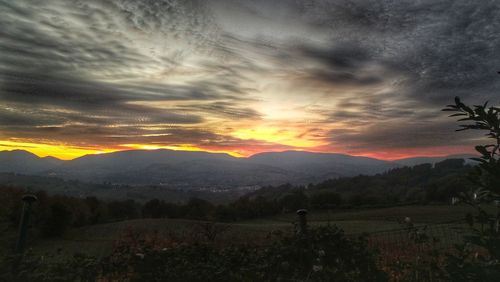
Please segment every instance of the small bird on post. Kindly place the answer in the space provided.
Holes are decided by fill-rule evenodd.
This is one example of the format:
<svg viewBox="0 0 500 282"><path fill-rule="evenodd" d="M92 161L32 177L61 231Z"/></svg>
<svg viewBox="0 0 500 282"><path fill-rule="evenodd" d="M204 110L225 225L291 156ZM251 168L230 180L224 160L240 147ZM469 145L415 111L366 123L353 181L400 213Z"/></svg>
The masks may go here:
<svg viewBox="0 0 500 282"><path fill-rule="evenodd" d="M27 194L22 197L22 201L24 202L19 229L19 233L17 242L16 243L16 250L15 248L16 253L23 253L24 251L25 244L30 215L31 213L31 209L32 203L37 201L38 200L36 196L31 194Z"/></svg>

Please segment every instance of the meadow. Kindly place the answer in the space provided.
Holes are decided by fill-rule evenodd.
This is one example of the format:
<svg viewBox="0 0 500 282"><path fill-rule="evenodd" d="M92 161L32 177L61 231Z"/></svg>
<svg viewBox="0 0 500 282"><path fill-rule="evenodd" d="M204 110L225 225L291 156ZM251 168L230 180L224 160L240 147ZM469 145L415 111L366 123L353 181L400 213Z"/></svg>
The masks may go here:
<svg viewBox="0 0 500 282"><path fill-rule="evenodd" d="M231 223L196 220L163 218L157 219L137 219L92 225L68 230L61 238L28 238L28 246L34 253L51 257L66 257L78 252L98 257L107 255L111 252L116 241L125 236L130 236L134 234L163 237L176 237L186 240L202 240L211 239L222 244L229 242L242 244L260 242L265 243L269 234L278 231L288 233L294 232L294 224L297 220L297 216L294 212L273 216ZM395 207L321 211L310 211L307 217L310 226L335 225L341 228L348 235L368 234L404 228L404 218L409 217L417 225L445 223L462 219L466 213L472 211L468 206L432 205L413 205ZM12 242L16 236L11 232L3 235L3 241L8 244L7 237Z"/></svg>

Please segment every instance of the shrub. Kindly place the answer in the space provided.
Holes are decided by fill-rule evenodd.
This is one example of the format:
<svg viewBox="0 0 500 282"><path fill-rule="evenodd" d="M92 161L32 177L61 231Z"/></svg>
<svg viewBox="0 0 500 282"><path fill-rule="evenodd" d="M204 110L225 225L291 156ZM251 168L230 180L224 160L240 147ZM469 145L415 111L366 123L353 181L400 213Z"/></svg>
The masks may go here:
<svg viewBox="0 0 500 282"><path fill-rule="evenodd" d="M386 274L377 268L374 254L367 249L365 239L348 239L341 230L335 227L311 228L306 236L280 236L272 241L269 245L262 247L248 245L244 246L231 245L221 248L217 247L213 244L202 243L188 244L172 244L160 247L152 245L139 246L125 242L117 248L117 252L106 260L104 269L116 279L116 274L127 275L131 281L307 281L383 281L387 279Z"/></svg>
<svg viewBox="0 0 500 282"><path fill-rule="evenodd" d="M342 203L342 198L340 194L333 192L318 192L320 193L313 194L310 199L311 205L312 208L319 209L328 209L337 207L341 205Z"/></svg>
<svg viewBox="0 0 500 282"><path fill-rule="evenodd" d="M53 237L62 235L70 225L72 215L69 209L62 203L57 202L50 205L49 210L48 216L45 220L41 228L42 235L48 237Z"/></svg>
<svg viewBox="0 0 500 282"><path fill-rule="evenodd" d="M500 276L500 214L498 210L500 206L500 107L487 107L487 103L470 107L462 103L460 99L456 96L454 105L448 105L443 111L455 112L450 117L462 117L458 120L468 124L462 124L457 131L468 130L481 130L486 132L486 136L491 140L491 144L475 146L475 148L480 154L480 158L474 158L478 163L473 172L469 176L470 181L474 184L473 190L460 194L461 200L475 209L475 214L468 214L466 218L470 225L472 234L465 237L466 244L457 246L457 254L450 255L447 264L448 273L453 281L497 281ZM497 206L496 214L489 212L484 206L495 202ZM475 228L475 224L480 224L483 228Z"/></svg>

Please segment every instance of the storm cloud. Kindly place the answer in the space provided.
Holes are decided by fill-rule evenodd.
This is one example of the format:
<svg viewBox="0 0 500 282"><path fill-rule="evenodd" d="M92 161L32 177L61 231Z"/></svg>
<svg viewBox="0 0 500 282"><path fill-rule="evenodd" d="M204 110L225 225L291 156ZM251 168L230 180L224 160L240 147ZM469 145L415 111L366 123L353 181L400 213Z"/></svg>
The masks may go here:
<svg viewBox="0 0 500 282"><path fill-rule="evenodd" d="M438 110L458 96L468 103L499 102L500 78L497 74L500 64L500 2L493 0L477 1L455 0L383 0L230 1L226 0L198 1L163 0L143 1L120 0L18 1L0 0L0 136L2 140L24 140L80 146L118 147L125 144L187 145L203 149L252 153L268 150L289 149L326 150L359 154L381 151L419 149L425 154L427 148L456 147L456 153L477 141L473 135L466 134L456 139L453 122Z"/></svg>

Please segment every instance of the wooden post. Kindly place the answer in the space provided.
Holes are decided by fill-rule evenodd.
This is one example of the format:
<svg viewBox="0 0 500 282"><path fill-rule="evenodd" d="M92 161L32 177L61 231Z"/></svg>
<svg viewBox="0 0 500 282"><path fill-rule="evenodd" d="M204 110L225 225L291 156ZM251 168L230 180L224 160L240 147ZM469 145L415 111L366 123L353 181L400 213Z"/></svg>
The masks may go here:
<svg viewBox="0 0 500 282"><path fill-rule="evenodd" d="M497 209L497 212L495 224L495 233L497 233L498 234L500 230L500 200L496 200L494 201Z"/></svg>
<svg viewBox="0 0 500 282"><path fill-rule="evenodd" d="M33 202L37 201L37 197L36 196L31 194L27 194L22 197L22 201L24 202L23 207L23 209L20 222L19 229L18 239L17 240L15 249L16 253L22 253L24 252L25 242L26 240L29 221L31 210L31 206Z"/></svg>
<svg viewBox="0 0 500 282"><path fill-rule="evenodd" d="M298 235L302 236L307 234L307 220L306 216L308 211L305 209L300 209L295 213L297 213L299 221L298 225L298 229L297 231Z"/></svg>

